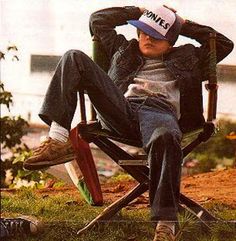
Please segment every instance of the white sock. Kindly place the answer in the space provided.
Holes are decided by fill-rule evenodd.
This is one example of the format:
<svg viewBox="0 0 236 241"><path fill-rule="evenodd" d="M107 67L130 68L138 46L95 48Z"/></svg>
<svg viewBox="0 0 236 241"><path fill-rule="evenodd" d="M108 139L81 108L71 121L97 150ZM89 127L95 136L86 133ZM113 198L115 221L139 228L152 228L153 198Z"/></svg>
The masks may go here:
<svg viewBox="0 0 236 241"><path fill-rule="evenodd" d="M67 141L69 137L69 131L57 123L53 121L52 120L51 126L49 132L49 137L50 137L55 140L57 140L61 142L67 142Z"/></svg>
<svg viewBox="0 0 236 241"><path fill-rule="evenodd" d="M157 225L163 225L168 226L172 231L174 235L175 232L175 222L171 221L159 221Z"/></svg>

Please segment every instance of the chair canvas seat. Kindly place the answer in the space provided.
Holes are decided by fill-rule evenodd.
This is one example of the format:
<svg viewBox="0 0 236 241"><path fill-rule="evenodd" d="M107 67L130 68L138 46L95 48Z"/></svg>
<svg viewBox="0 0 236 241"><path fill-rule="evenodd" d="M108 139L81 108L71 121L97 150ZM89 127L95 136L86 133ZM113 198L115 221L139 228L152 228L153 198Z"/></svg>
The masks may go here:
<svg viewBox="0 0 236 241"><path fill-rule="evenodd" d="M81 125L79 123L78 128L80 133L83 138L90 142L88 136L93 135L102 136L118 142L132 146L141 148L142 147L142 143L140 140L134 139L128 139L121 136L116 135L112 132L108 130L102 128L99 122L95 121L94 121L87 124L85 125L87 126ZM203 131L203 128L197 128L197 129L190 131L192 132L184 133L183 136L181 143L182 148L183 147L185 146L193 140L199 133Z"/></svg>
<svg viewBox="0 0 236 241"><path fill-rule="evenodd" d="M100 122L94 121L84 125L78 125L78 129L80 134L85 140L89 142L93 142L93 140L96 136L99 137L103 137L118 142L118 145L123 144L138 148L140 148L136 150L140 152L140 150L141 146L142 148L142 144L140 140L131 139L127 139L117 135L114 135L114 133L108 130L103 129L99 123ZM127 159L121 159L117 162L121 167L125 165L133 166L137 165L138 166L148 166L149 164L147 160L147 156L143 149L142 154L136 155L132 155L133 159L129 158ZM204 130L201 128L199 128L195 130L184 134L183 137L181 144L182 148L183 148L194 139L196 139L196 136Z"/></svg>
<svg viewBox="0 0 236 241"><path fill-rule="evenodd" d="M96 136L102 136L118 142L126 144L132 146L138 147L142 147L142 143L140 140L132 139L128 139L121 136L116 135L112 132L108 130L102 128L99 122L95 121L90 123L89 123L85 126L82 124L81 126L79 123L78 128L80 133L83 138L90 142L90 138L89 138L91 135Z"/></svg>

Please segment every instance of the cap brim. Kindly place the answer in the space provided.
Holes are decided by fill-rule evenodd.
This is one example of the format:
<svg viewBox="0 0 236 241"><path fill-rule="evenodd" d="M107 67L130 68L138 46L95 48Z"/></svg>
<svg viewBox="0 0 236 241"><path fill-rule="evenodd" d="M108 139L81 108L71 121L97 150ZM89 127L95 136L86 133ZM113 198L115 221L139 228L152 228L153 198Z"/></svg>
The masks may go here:
<svg viewBox="0 0 236 241"><path fill-rule="evenodd" d="M130 24L134 26L139 29L146 34L156 39L167 40L167 38L162 35L154 29L145 23L141 21L137 20L128 20L130 21L126 21Z"/></svg>

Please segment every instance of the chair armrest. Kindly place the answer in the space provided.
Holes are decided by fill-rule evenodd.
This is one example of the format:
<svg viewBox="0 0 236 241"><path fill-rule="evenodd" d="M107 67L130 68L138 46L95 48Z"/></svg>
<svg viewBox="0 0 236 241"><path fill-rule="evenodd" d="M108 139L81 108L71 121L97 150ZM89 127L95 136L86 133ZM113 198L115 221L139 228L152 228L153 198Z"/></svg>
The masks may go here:
<svg viewBox="0 0 236 241"><path fill-rule="evenodd" d="M216 33L211 33L209 39L210 51L209 70L209 78L208 82L205 86L208 92L208 99L207 118L207 122L212 122L215 118L216 120L217 101L217 93L218 87L217 83L216 66Z"/></svg>

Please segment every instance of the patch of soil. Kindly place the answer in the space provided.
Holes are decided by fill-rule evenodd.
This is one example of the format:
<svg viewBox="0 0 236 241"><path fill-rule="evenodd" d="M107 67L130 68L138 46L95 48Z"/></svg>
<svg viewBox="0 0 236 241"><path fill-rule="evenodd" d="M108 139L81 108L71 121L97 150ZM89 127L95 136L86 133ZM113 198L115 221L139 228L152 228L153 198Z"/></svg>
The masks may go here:
<svg viewBox="0 0 236 241"><path fill-rule="evenodd" d="M222 203L232 208L236 208L236 168L232 168L234 169L223 170L206 173L190 176L186 176L182 178L181 185L181 193L192 199L196 201L200 204L211 203ZM105 204L109 204L124 196L126 193L138 184L136 181L126 181L112 182L106 182L101 185ZM61 193L72 195L75 199L81 200L80 195L76 188L73 186L67 186L69 187L55 188L46 188L35 191L44 198L49 195L53 195ZM145 208L149 206L148 196L148 192L146 192L135 200L129 204L128 209L136 208ZM15 190L6 189L1 191L10 192L14 194Z"/></svg>
<svg viewBox="0 0 236 241"><path fill-rule="evenodd" d="M236 208L236 168L233 169L223 170L205 173L200 174L191 176L186 176L182 178L181 185L181 193L194 200L201 204L210 203L208 202L222 203L233 208ZM130 190L135 187L138 183L135 181L129 181L125 181L113 182L107 182L101 185L104 199L104 202L107 204L111 203L122 197ZM149 207L148 192L146 192L135 200L129 204L129 208L142 208ZM63 189L64 192L73 191L74 189ZM58 192L59 190L52 189L47 191L55 192L54 191Z"/></svg>
<svg viewBox="0 0 236 241"><path fill-rule="evenodd" d="M236 168L232 168L234 169L223 170L205 173L195 175L191 176L186 176L182 178L181 185L181 193L192 199L200 204L203 204L211 202L218 203L222 203L232 208L236 208ZM137 183L134 181L123 181L118 183L106 183L102 186L104 198L105 202L112 202L123 196L127 191L134 187ZM129 206L138 208L147 207L148 205L148 193L146 192L137 199L132 202Z"/></svg>
<svg viewBox="0 0 236 241"><path fill-rule="evenodd" d="M233 169L216 171L207 173L198 174L193 176L185 177L182 179L181 192L190 198L191 198L199 203L205 204L203 203L213 202L222 203L233 208L236 208L236 168Z"/></svg>

